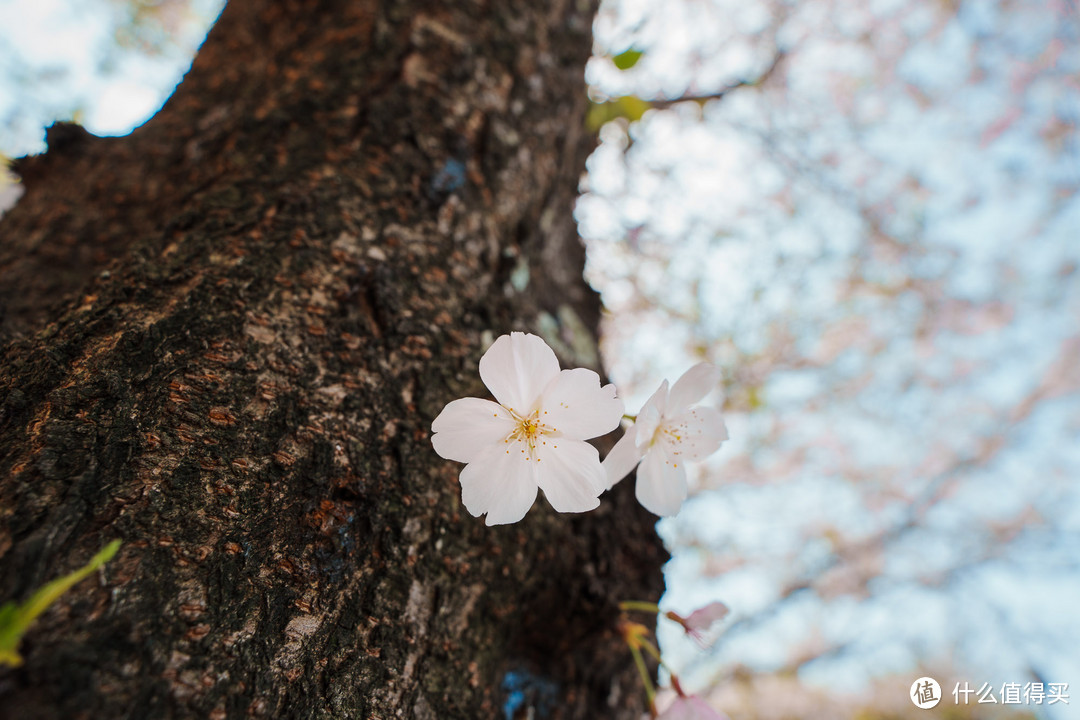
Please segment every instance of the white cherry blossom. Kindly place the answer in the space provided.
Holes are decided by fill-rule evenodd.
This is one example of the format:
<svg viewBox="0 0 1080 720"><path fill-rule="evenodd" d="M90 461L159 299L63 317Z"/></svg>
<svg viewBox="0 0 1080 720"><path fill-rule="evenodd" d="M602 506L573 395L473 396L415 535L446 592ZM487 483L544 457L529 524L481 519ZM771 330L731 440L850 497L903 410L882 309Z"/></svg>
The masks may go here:
<svg viewBox="0 0 1080 720"><path fill-rule="evenodd" d="M635 424L628 429L603 462L609 486L613 486L637 467L636 497L645 508L660 516L671 516L677 514L688 493L685 463L703 459L717 450L728 435L719 412L713 408L692 405L705 397L716 385L719 379L719 371L710 363L699 363L687 371L669 390L668 381L664 381L638 414Z"/></svg>
<svg viewBox="0 0 1080 720"><path fill-rule="evenodd" d="M486 514L487 525L514 523L523 518L533 504L539 487L558 512L583 512L599 506L598 496L609 487L596 449L585 441L616 429L625 410L622 401L616 397L614 384L601 387L599 374L587 369L561 370L555 354L539 336L516 332L499 337L479 361L480 377L498 402L469 397L450 402L432 423L434 449L442 457L467 464L460 474L463 504L474 517Z"/></svg>

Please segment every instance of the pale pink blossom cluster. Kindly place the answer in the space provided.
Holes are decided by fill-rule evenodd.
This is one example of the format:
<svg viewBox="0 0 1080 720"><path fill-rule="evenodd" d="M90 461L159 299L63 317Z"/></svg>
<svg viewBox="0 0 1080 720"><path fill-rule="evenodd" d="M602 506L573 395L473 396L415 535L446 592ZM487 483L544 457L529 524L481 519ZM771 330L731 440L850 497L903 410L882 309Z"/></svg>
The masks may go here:
<svg viewBox="0 0 1080 720"><path fill-rule="evenodd" d="M637 467L636 497L645 508L660 516L671 516L677 514L688 494L686 463L701 460L715 452L728 436L719 412L713 408L693 405L705 397L720 380L718 370L709 363L699 363L686 372L670 389L666 379L644 405L635 422L625 433L603 462L610 488Z"/></svg>
<svg viewBox="0 0 1080 720"><path fill-rule="evenodd" d="M465 508L476 517L486 514L487 525L514 523L524 518L541 488L553 508L560 512L583 512L599 507L599 496L638 467L636 494L643 506L659 515L676 515L687 495L686 462L699 460L716 451L728 435L717 409L695 405L713 389L720 378L716 369L705 362L693 367L670 388L665 379L602 464L597 449L586 441L617 429L624 417L624 405L612 384L601 386L599 375L590 369L561 369L553 351L539 336L516 332L499 337L479 361L479 375L496 400L465 398L450 402L432 423L434 449L443 458L466 463L459 476Z"/></svg>

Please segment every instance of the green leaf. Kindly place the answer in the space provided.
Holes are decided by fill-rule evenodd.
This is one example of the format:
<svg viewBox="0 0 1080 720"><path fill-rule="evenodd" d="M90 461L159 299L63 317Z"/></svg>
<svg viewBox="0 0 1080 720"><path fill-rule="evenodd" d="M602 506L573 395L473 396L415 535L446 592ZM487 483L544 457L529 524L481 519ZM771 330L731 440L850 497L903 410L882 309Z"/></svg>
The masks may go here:
<svg viewBox="0 0 1080 720"><path fill-rule="evenodd" d="M628 70L635 66L644 53L641 51L631 48L613 57L612 59L616 67L620 70Z"/></svg>
<svg viewBox="0 0 1080 720"><path fill-rule="evenodd" d="M630 95L616 98L600 103L591 103L587 116L586 123L588 128L595 132L604 124L618 118L624 118L632 122L640 120L644 113L652 107L651 103L636 96Z"/></svg>
<svg viewBox="0 0 1080 720"><path fill-rule="evenodd" d="M117 552L121 544L121 540L114 540L97 553L85 566L67 575L52 581L35 591L22 606L10 601L0 607L0 665L6 664L11 667L19 667L22 663L22 659L18 652L18 646L23 636L33 622L42 613L66 591L109 561Z"/></svg>
<svg viewBox="0 0 1080 720"><path fill-rule="evenodd" d="M639 121L646 111L652 107L651 103L636 96L632 95L619 97L616 101L618 105L620 116L626 118L632 122Z"/></svg>

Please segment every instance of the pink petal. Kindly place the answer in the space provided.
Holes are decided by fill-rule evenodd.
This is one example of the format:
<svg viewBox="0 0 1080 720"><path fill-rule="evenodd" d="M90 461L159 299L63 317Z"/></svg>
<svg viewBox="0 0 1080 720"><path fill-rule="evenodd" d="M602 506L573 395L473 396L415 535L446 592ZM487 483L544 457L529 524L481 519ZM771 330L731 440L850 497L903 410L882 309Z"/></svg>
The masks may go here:
<svg viewBox="0 0 1080 720"><path fill-rule="evenodd" d="M723 603L715 601L695 610L682 620L684 625L688 630L700 632L706 632L717 622L721 620L729 614L729 608Z"/></svg>
<svg viewBox="0 0 1080 720"><path fill-rule="evenodd" d="M656 444L646 453L637 471L636 496L639 502L649 511L661 516L673 516L677 514L688 493L686 473L683 463L668 458L661 445Z"/></svg>
<svg viewBox="0 0 1080 720"><path fill-rule="evenodd" d="M520 452L519 443L512 443L508 446L491 446L461 471L459 479L462 487L462 501L468 511L476 518L487 512L486 525L492 525L513 523L522 519L531 507L536 497L535 460L530 461Z"/></svg>
<svg viewBox="0 0 1080 720"><path fill-rule="evenodd" d="M677 380L672 388L667 400L666 416L670 417L680 414L692 405L702 399L715 388L720 379L720 372L715 366L709 363L699 363L688 370Z"/></svg>
<svg viewBox="0 0 1080 720"><path fill-rule="evenodd" d="M663 418L663 411L666 404L668 391L668 383L666 379L644 405L638 414L635 424L638 429L636 443L643 453L650 446L655 432Z"/></svg>
<svg viewBox="0 0 1080 720"><path fill-rule="evenodd" d="M514 332L498 338L480 360L479 371L481 378L500 404L522 415L527 415L533 410L543 390L560 372L559 364L554 352L539 336Z"/></svg>
<svg viewBox="0 0 1080 720"><path fill-rule="evenodd" d="M516 423L506 410L496 403L476 398L464 398L450 402L432 423L433 435L431 439L435 451L443 458L460 462L471 462L490 446L503 444L504 440L513 430Z"/></svg>
<svg viewBox="0 0 1080 720"><path fill-rule="evenodd" d="M609 489L628 475L638 464L643 454L637 447L635 442L637 425L628 428L602 462L602 466L606 472L607 484Z"/></svg>
<svg viewBox="0 0 1080 720"><path fill-rule="evenodd" d="M583 441L564 438L548 438L547 445L537 447L536 480L552 507L559 512L582 512L594 509L599 505L598 496L607 489L606 476L601 466L597 449Z"/></svg>
<svg viewBox="0 0 1080 720"><path fill-rule="evenodd" d="M682 461L698 461L714 453L728 437L721 415L716 409L707 407L695 407L674 418L664 420L662 424L665 431L661 436L669 455Z"/></svg>
<svg viewBox="0 0 1080 720"><path fill-rule="evenodd" d="M699 697L695 696L688 696L684 697L677 697L673 703L659 716L659 720L729 720L727 716L715 710Z"/></svg>
<svg viewBox="0 0 1080 720"><path fill-rule="evenodd" d="M591 370L580 368L561 371L543 391L539 421L559 434L570 439L584 440L606 434L618 427L624 412L623 401L616 397L614 384L601 387L599 375Z"/></svg>

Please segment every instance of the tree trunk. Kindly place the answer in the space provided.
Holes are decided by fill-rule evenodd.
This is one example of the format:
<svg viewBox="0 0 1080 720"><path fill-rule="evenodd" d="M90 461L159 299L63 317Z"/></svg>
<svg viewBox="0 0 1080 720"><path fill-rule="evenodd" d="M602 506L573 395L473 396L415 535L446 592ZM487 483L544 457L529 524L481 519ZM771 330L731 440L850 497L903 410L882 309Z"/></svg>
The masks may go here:
<svg viewBox="0 0 1080 720"><path fill-rule="evenodd" d="M125 542L117 557L46 611L22 641L23 667L0 671L0 715L12 718L638 718L644 707L638 678L614 628L617 600L657 597L663 550L627 482L604 496L600 510L580 516L554 514L543 500L517 525L490 528L463 510L455 465L430 448L430 422L448 400L486 394L476 370L486 340L515 328L544 334L568 365L594 365L598 300L580 278L584 258L570 211L591 139L584 131L583 66L589 52L593 0L535 3L234 0L227 7L181 86L155 119L125 138L96 138L71 125L53 126L47 154L18 162L27 193L0 223L0 302L4 311L0 375L0 600L25 598L38 586L77 567L113 537Z"/></svg>

